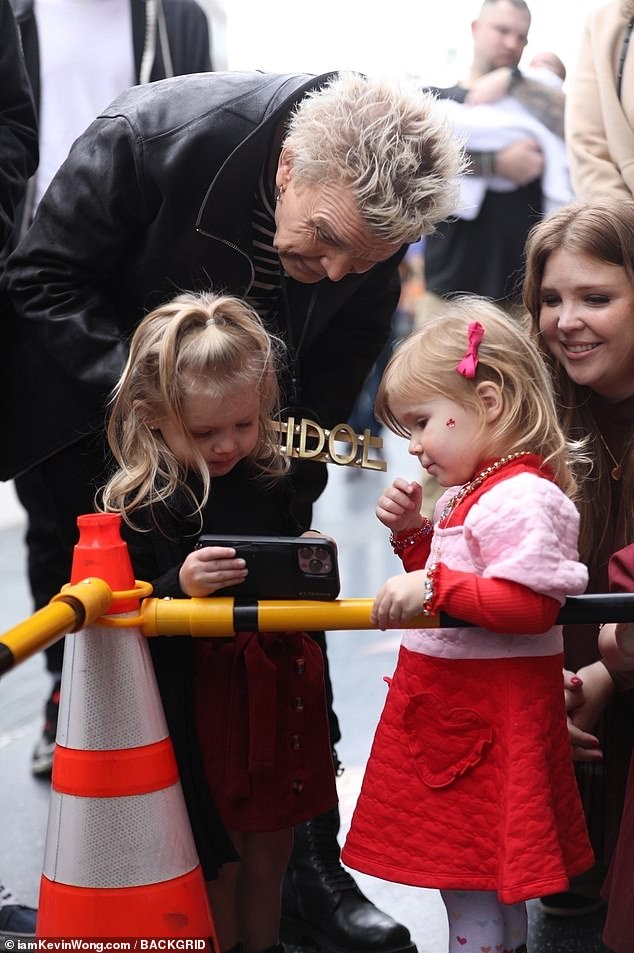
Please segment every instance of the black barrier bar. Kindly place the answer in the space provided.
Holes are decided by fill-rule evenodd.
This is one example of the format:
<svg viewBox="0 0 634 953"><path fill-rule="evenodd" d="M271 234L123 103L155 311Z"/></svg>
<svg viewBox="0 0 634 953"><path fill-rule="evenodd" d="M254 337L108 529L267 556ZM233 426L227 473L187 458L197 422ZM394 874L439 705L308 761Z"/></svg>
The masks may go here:
<svg viewBox="0 0 634 953"><path fill-rule="evenodd" d="M561 625L576 624L603 624L607 622L634 622L634 593L602 594L590 594L572 597L568 597L557 618L555 624ZM440 626L449 628L456 627L467 627L473 624L456 619L441 612L439 616Z"/></svg>
<svg viewBox="0 0 634 953"><path fill-rule="evenodd" d="M615 594L589 594L572 597L568 597L558 616L557 623L562 624L583 623L634 622L634 593L619 593Z"/></svg>

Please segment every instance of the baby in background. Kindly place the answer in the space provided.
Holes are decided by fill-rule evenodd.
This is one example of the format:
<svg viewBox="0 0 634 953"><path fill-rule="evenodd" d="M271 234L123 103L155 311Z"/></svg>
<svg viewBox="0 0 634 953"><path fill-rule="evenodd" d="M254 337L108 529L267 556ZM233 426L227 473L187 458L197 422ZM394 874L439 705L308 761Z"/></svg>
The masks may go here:
<svg viewBox="0 0 634 953"><path fill-rule="evenodd" d="M519 100L509 94L509 86L513 75L510 67L502 67L486 74L474 82L463 104L451 101L445 102L457 136L467 141L469 152L499 152L519 139L531 137L536 140L545 158L544 172L542 176L543 214L548 215L574 199L570 181L567 154L564 140L535 118ZM462 175L458 216L469 221L477 216L487 190L503 192L516 190L518 183L494 173L490 176ZM528 66L521 71L523 77L558 89L562 87L566 74L565 66L559 57L550 50L535 53Z"/></svg>
<svg viewBox="0 0 634 953"><path fill-rule="evenodd" d="M556 86L562 86L566 78L566 69L562 60L553 51L540 51L533 56L525 73L530 78L543 79L544 81ZM540 75L533 75L538 73L539 71Z"/></svg>

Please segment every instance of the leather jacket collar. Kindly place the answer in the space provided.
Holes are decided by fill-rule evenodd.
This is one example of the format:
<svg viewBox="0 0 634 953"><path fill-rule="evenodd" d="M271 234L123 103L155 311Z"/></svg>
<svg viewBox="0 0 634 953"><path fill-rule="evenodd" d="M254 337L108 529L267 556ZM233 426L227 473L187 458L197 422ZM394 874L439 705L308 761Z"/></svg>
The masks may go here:
<svg viewBox="0 0 634 953"><path fill-rule="evenodd" d="M307 74L289 75L282 84L277 76L272 80L278 87L272 95L266 85L250 92L250 97L241 101L240 107L245 114L261 115L261 99L270 99L264 118L245 139L241 141L225 161L211 183L199 212L195 228L203 235L223 242L247 257L251 278L245 285L250 286L252 279L250 222L253 204L253 198L262 169L262 154L268 155L278 126L283 123L293 107L307 91L322 86L337 73L328 73L317 76Z"/></svg>

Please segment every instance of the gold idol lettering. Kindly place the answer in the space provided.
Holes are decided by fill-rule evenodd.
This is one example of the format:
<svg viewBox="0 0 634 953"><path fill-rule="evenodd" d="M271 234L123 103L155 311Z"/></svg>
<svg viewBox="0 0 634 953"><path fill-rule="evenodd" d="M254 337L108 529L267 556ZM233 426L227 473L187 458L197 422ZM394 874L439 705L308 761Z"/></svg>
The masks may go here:
<svg viewBox="0 0 634 953"><path fill-rule="evenodd" d="M305 459L312 458L323 459L323 449L326 437L326 432L313 421L309 419L302 419L299 424L299 436L298 457ZM316 441L314 446L309 447L308 442L311 438Z"/></svg>
<svg viewBox="0 0 634 953"><path fill-rule="evenodd" d="M337 424L330 430L323 428L315 421L309 418L302 418L298 423L292 415L286 422L274 422L274 427L280 434L280 452L292 458L307 459L344 466L386 471L387 466L384 460L370 457L370 449L382 449L383 441L381 437L373 435L369 429L365 429L363 434L358 434L346 423Z"/></svg>

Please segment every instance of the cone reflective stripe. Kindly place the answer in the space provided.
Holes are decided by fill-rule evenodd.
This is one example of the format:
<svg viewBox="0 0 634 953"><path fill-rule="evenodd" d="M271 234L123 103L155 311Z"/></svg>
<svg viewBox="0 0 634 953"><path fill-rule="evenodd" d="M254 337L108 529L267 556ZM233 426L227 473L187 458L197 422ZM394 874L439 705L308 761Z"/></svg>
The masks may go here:
<svg viewBox="0 0 634 953"><path fill-rule="evenodd" d="M204 884L146 639L137 628L112 628L97 624L66 638L56 747L53 762L52 789L38 911L37 936L68 937L216 938ZM80 517L80 543L72 575L88 572L105 580L114 592L135 588L127 549L119 537L119 516ZM138 614L138 600L125 598L123 618Z"/></svg>

